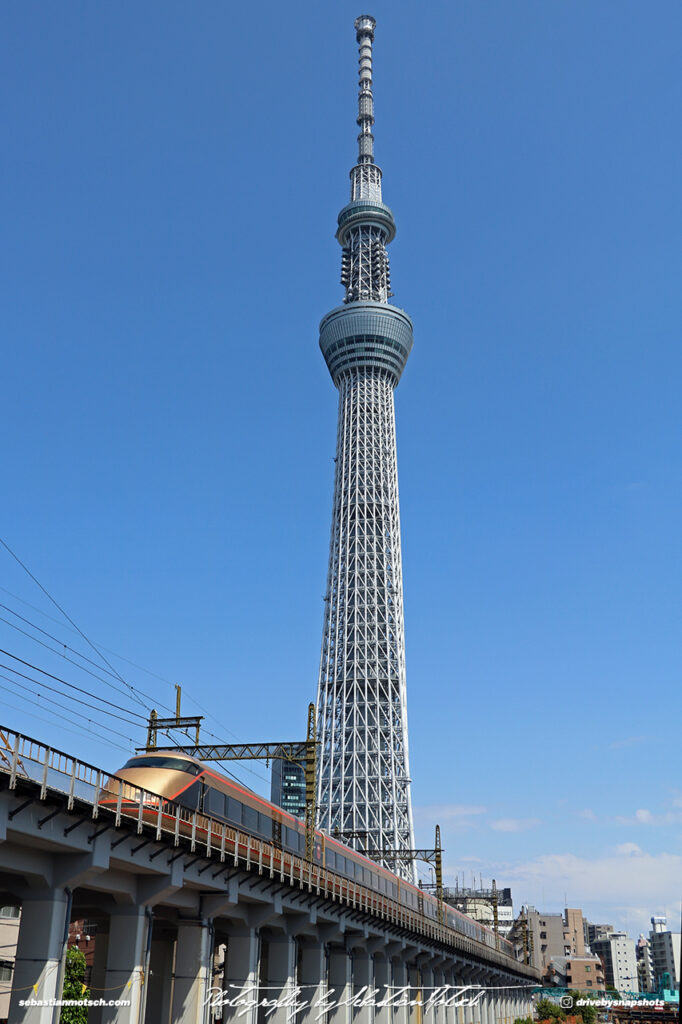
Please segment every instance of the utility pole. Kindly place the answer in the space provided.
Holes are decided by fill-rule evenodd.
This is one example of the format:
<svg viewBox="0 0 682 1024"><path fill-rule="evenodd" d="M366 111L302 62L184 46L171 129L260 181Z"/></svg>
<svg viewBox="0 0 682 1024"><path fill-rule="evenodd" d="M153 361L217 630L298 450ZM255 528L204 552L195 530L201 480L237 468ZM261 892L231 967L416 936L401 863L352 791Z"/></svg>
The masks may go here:
<svg viewBox="0 0 682 1024"><path fill-rule="evenodd" d="M312 861L314 851L317 742L315 738L316 726L316 714L314 702L308 705L307 735L305 742L293 742L230 744L199 744L199 732L201 717L189 719L178 716L174 719L159 719L155 711L151 712L148 728L146 752L181 752L203 761L266 760L278 758L303 766L306 790L305 835L305 856L308 861ZM195 744L160 747L156 745L158 729L196 728ZM178 694L176 710L180 708L180 698Z"/></svg>

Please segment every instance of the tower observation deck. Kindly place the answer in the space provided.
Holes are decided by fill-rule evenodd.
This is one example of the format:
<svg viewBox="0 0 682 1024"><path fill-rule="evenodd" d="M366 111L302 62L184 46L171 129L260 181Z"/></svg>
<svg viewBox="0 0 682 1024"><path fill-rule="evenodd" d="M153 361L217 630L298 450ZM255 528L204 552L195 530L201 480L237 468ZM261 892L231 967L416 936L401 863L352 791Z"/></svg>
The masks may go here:
<svg viewBox="0 0 682 1024"><path fill-rule="evenodd" d="M337 447L329 562L317 704L319 753L317 801L320 827L332 834L337 828L357 849L407 851L414 848L407 731L403 599L394 395L413 343L412 324L408 314L388 302L392 297L387 249L396 232L392 211L382 201L382 170L374 163L372 59L375 20L365 14L354 21L359 46L358 161L351 171L350 202L339 212L336 236L342 248L341 284L346 288L343 304L326 315L320 324L320 346L339 396ZM407 855L404 861L386 860L386 866L413 881L415 868Z"/></svg>

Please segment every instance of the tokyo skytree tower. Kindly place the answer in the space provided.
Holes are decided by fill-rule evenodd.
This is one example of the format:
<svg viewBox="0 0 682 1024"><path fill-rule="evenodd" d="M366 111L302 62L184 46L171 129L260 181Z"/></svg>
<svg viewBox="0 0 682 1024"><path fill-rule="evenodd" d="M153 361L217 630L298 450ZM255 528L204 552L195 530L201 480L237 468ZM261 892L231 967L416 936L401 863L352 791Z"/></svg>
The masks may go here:
<svg viewBox="0 0 682 1024"><path fill-rule="evenodd" d="M413 344L412 322L405 312L392 305L387 247L396 234L393 212L382 202L381 169L374 163L372 61L375 20L366 14L355 21L359 53L359 152L357 165L351 169L351 201L340 211L336 236L342 248L341 284L345 287L344 304L326 315L320 324L320 346L339 396L337 447L329 563L317 705L319 750L317 803L319 826L332 835L337 828L348 843L361 850L407 850L414 848L408 753L402 575L394 402L393 396ZM386 866L413 881L415 868L407 855L404 861L386 860Z"/></svg>

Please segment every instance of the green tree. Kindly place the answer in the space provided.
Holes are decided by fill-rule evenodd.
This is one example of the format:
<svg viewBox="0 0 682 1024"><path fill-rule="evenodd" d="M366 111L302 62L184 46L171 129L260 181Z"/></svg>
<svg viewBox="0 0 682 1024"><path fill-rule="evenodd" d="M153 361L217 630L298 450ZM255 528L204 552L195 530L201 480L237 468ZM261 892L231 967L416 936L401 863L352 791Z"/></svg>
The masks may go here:
<svg viewBox="0 0 682 1024"><path fill-rule="evenodd" d="M86 966L85 955L76 948L70 948L67 953L66 960L64 985L62 998L66 1000L86 999L90 998L90 990L84 987L84 981ZM87 1008L84 1004L80 1006L65 1006L61 1008L59 1020L60 1024L87 1024Z"/></svg>
<svg viewBox="0 0 682 1024"><path fill-rule="evenodd" d="M536 1005L535 1013L538 1020L549 1020L566 1021L566 1013L558 1004L547 998L541 998Z"/></svg>
<svg viewBox="0 0 682 1024"><path fill-rule="evenodd" d="M570 989L567 994L573 998L574 1009L571 1012L582 1018L584 1024L596 1024L597 1018L597 1010L595 1006L587 1005L577 1006L578 1000L584 1000L596 998L592 994Z"/></svg>

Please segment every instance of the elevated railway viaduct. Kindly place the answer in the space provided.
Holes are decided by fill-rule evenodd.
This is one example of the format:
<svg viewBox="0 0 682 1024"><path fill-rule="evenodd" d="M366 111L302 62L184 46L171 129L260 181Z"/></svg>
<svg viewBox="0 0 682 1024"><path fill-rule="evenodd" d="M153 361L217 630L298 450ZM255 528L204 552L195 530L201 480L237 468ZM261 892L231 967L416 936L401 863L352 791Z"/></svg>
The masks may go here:
<svg viewBox="0 0 682 1024"><path fill-rule="evenodd" d="M256 838L165 801L149 812L149 795L139 790L135 806L126 798L102 805L102 795L112 784L108 774L28 738L4 730L8 745L0 754L0 903L22 907L9 1013L9 1024L54 1024L60 1009L50 1005L62 992L68 922L84 918L97 924L90 999L108 1004L89 1007L88 1024L210 1024L214 1020L255 1024L438 1024L509 1024L530 1012L532 988L539 983L538 972L514 959L506 949L492 948L331 872Z"/></svg>

